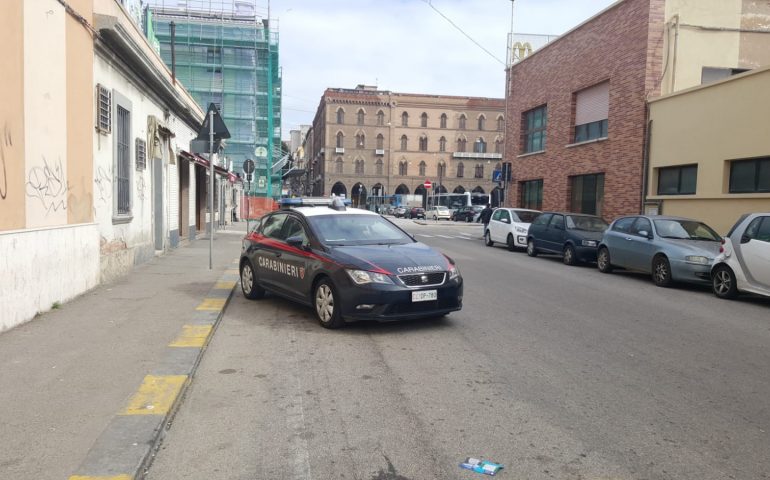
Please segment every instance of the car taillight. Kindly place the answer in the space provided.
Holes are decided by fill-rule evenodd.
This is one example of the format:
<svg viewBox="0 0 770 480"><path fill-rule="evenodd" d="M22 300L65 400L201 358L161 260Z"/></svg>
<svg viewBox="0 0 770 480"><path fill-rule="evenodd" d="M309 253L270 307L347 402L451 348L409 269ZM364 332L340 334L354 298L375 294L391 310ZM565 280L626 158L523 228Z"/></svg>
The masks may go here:
<svg viewBox="0 0 770 480"><path fill-rule="evenodd" d="M725 249L724 248L725 240L726 239L722 238L719 250L720 253L724 253Z"/></svg>

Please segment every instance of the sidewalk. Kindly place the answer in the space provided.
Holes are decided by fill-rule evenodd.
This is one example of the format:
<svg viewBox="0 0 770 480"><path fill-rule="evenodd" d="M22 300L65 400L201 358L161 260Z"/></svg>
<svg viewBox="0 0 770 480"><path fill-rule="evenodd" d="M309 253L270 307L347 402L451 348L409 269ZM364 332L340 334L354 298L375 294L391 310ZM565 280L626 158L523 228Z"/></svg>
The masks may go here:
<svg viewBox="0 0 770 480"><path fill-rule="evenodd" d="M239 222L217 232L214 240L213 269L209 270L209 237L201 238L137 267L129 274L109 284L104 284L74 300L27 323L0 335L0 393L0 478L79 479L107 476L123 479L133 479L180 398L237 283L237 262L247 222Z"/></svg>

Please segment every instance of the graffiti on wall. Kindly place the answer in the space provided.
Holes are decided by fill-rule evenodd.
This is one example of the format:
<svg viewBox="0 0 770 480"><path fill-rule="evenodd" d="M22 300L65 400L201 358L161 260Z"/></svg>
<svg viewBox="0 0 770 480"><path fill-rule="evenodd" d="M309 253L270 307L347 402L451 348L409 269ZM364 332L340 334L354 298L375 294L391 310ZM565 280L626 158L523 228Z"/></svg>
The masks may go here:
<svg viewBox="0 0 770 480"><path fill-rule="evenodd" d="M12 136L7 124L3 127L2 138L0 141L0 200L5 200L7 196L8 190L7 171L5 154L5 150L13 146Z"/></svg>
<svg viewBox="0 0 770 480"><path fill-rule="evenodd" d="M137 195L139 199L139 200L144 201L145 199L145 193L146 187L144 177L144 175L140 174L138 175L137 176Z"/></svg>
<svg viewBox="0 0 770 480"><path fill-rule="evenodd" d="M68 188L64 174L61 158L52 165L48 162L47 158L43 157L43 165L34 167L29 170L27 175L26 192L27 197L39 200L48 214L52 211L66 210L67 206L67 194Z"/></svg>
<svg viewBox="0 0 770 480"><path fill-rule="evenodd" d="M97 191L97 198L101 200L104 203L108 203L112 196L112 181L109 172L105 171L103 167L100 166L97 171L94 181Z"/></svg>

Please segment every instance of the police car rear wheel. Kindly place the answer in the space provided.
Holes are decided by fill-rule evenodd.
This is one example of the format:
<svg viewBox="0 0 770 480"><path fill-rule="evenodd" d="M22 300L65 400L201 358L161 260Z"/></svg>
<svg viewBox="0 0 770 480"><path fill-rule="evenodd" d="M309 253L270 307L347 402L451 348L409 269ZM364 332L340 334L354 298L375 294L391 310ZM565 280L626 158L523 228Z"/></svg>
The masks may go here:
<svg viewBox="0 0 770 480"><path fill-rule="evenodd" d="M343 325L343 321L341 317L340 304L337 298L336 291L330 280L326 279L320 281L316 287L314 295L314 304L316 315L320 323L323 327L332 329L337 328Z"/></svg>
<svg viewBox="0 0 770 480"><path fill-rule="evenodd" d="M265 296L265 290L258 286L254 273L253 267L249 261L245 261L241 268L240 276L242 289L244 296L249 299L259 299Z"/></svg>

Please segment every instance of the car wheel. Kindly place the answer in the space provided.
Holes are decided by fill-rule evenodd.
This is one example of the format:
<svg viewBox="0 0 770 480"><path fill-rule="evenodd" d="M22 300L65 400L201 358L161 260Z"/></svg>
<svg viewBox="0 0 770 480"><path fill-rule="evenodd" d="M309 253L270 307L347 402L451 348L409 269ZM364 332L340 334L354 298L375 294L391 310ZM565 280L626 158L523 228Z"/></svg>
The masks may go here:
<svg viewBox="0 0 770 480"><path fill-rule="evenodd" d="M321 326L331 329L338 328L344 324L341 315L341 306L334 285L328 278L323 278L317 285L314 292L314 306L315 312Z"/></svg>
<svg viewBox="0 0 770 480"><path fill-rule="evenodd" d="M736 277L733 271L728 267L724 265L720 265L716 267L712 276L712 286L714 294L718 297L724 299L732 299L736 298L738 294Z"/></svg>
<svg viewBox="0 0 770 480"><path fill-rule="evenodd" d="M465 221L467 222L465 223L470 223L472 220L470 216L466 216Z"/></svg>
<svg viewBox="0 0 770 480"><path fill-rule="evenodd" d="M264 298L265 290L259 286L251 262L247 260L241 265L240 274L240 280L243 293L246 298L252 300Z"/></svg>
<svg viewBox="0 0 770 480"><path fill-rule="evenodd" d="M613 269L611 264L609 251L606 247L602 247L599 251L597 257L597 266L599 271L603 273L611 273Z"/></svg>
<svg viewBox="0 0 770 480"><path fill-rule="evenodd" d="M485 243L486 246L491 247L495 244L494 243L491 239L490 231L488 230L487 230L484 235Z"/></svg>
<svg viewBox="0 0 770 480"><path fill-rule="evenodd" d="M526 250L527 254L531 257L536 257L538 253L536 248L535 247L534 240L530 238L527 242L527 246Z"/></svg>
<svg viewBox="0 0 770 480"><path fill-rule="evenodd" d="M563 255L563 262L565 265L572 266L576 265L578 263L576 253L574 248L572 245L568 245L564 248Z"/></svg>
<svg viewBox="0 0 770 480"><path fill-rule="evenodd" d="M515 241L513 235L509 233L506 244L507 244L507 249L510 251L515 251L516 249Z"/></svg>
<svg viewBox="0 0 770 480"><path fill-rule="evenodd" d="M661 287L669 287L673 282L671 274L671 270L669 261L665 256L659 255L653 259L652 270L652 277L655 284Z"/></svg>

